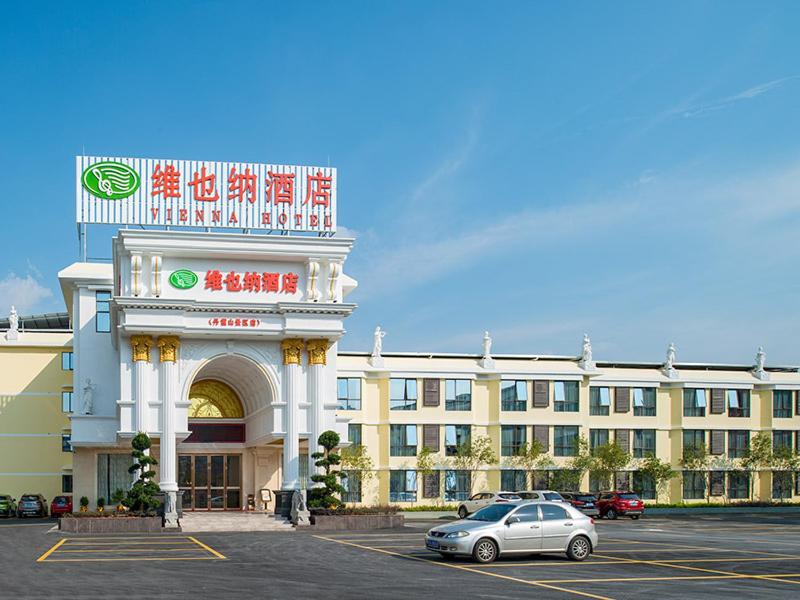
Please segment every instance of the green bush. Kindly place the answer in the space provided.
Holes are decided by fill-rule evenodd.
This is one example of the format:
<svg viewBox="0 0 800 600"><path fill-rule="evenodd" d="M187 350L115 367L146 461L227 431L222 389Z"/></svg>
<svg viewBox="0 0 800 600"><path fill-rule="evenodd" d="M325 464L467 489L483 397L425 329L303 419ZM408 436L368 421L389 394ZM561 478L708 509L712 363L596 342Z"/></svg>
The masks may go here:
<svg viewBox="0 0 800 600"><path fill-rule="evenodd" d="M340 443L340 437L336 432L328 430L322 433L318 439L318 444L324 448L324 452L314 452L311 456L316 460L315 465L324 469L324 474L315 474L310 477L313 482L323 484L323 487L316 487L309 490L307 503L309 508L330 509L335 509L341 506L342 502L337 496L342 494L345 490L337 480L345 475L340 471L331 471L332 467L339 465L342 458L332 450Z"/></svg>
<svg viewBox="0 0 800 600"><path fill-rule="evenodd" d="M150 467L159 463L145 452L151 447L151 441L147 433L139 432L131 441L132 450L131 455L136 461L129 469L129 474L139 473L138 479L127 493L126 505L134 512L141 516L150 515L160 502L155 496L160 492L160 487L150 479L156 475Z"/></svg>

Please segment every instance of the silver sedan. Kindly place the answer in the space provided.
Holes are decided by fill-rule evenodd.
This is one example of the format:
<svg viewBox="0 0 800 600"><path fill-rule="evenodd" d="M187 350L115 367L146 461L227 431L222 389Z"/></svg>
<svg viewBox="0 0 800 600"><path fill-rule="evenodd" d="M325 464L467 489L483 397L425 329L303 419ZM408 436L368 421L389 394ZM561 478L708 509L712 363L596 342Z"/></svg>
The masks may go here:
<svg viewBox="0 0 800 600"><path fill-rule="evenodd" d="M586 559L598 545L598 537L593 520L570 505L560 502L514 502L494 504L479 510L465 519L432 528L426 535L426 549L437 552L447 558L457 555L471 556L479 563L489 563L501 555L544 553L565 553L572 560L581 561Z"/></svg>

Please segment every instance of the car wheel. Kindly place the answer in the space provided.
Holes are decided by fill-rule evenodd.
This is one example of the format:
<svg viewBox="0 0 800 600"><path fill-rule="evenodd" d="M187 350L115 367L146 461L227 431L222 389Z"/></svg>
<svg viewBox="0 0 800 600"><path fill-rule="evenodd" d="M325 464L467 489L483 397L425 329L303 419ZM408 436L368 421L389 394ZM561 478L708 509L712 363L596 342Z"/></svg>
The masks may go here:
<svg viewBox="0 0 800 600"><path fill-rule="evenodd" d="M493 562L497 558L498 552L498 548L494 541L488 538L481 538L474 546L472 554L474 559L478 562L484 564Z"/></svg>
<svg viewBox="0 0 800 600"><path fill-rule="evenodd" d="M468 513L467 512L466 508L464 506L460 506L458 510L458 516L461 520L466 518Z"/></svg>
<svg viewBox="0 0 800 600"><path fill-rule="evenodd" d="M582 561L586 559L591 552L591 543L587 537L580 535L572 539L569 544L567 550L567 555L571 560L578 561Z"/></svg>
<svg viewBox="0 0 800 600"><path fill-rule="evenodd" d="M639 519L639 515L632 515L631 518L633 520L637 520Z"/></svg>
<svg viewBox="0 0 800 600"><path fill-rule="evenodd" d="M606 513L606 518L610 520L616 520L618 515L617 515L616 511L612 508L610 508Z"/></svg>

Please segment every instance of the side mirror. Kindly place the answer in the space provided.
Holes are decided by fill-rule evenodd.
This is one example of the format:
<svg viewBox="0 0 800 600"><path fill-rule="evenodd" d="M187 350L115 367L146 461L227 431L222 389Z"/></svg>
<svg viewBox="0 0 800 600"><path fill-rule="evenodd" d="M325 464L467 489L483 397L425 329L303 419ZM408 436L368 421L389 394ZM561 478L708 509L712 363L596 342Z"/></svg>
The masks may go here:
<svg viewBox="0 0 800 600"><path fill-rule="evenodd" d="M507 519L506 524L508 526L512 525L510 524L521 522L520 518L516 516L512 516Z"/></svg>

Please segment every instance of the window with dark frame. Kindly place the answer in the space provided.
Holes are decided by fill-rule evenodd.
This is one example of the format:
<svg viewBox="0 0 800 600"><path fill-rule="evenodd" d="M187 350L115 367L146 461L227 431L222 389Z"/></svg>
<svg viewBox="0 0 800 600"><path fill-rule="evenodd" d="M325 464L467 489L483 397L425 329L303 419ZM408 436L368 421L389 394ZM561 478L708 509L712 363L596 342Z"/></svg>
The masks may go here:
<svg viewBox="0 0 800 600"><path fill-rule="evenodd" d="M467 500L469 496L471 485L471 475L470 471L464 470L445 470L445 501L451 502Z"/></svg>
<svg viewBox="0 0 800 600"><path fill-rule="evenodd" d="M501 471L501 482L500 486L502 491L522 491L527 490L527 475L526 471L518 469L506 469Z"/></svg>
<svg viewBox="0 0 800 600"><path fill-rule="evenodd" d="M390 410L416 410L417 406L417 379L412 379L392 378L390 381Z"/></svg>
<svg viewBox="0 0 800 600"><path fill-rule="evenodd" d="M707 390L698 388L687 388L683 390L683 416L688 417L705 417L708 398Z"/></svg>
<svg viewBox="0 0 800 600"><path fill-rule="evenodd" d="M579 430L578 426L554 426L554 456L576 456L578 451L578 442Z"/></svg>
<svg viewBox="0 0 800 600"><path fill-rule="evenodd" d="M732 459L743 458L745 455L749 446L750 436L750 432L747 430L728 430L728 458Z"/></svg>
<svg viewBox="0 0 800 600"><path fill-rule="evenodd" d="M747 472L737 471L728 472L728 495L729 499L748 499L750 495L749 475Z"/></svg>
<svg viewBox="0 0 800 600"><path fill-rule="evenodd" d="M773 404L773 418L792 418L792 407L794 403L794 398L795 392L791 390L773 390L772 394Z"/></svg>
<svg viewBox="0 0 800 600"><path fill-rule="evenodd" d="M503 380L501 383L501 410L506 411L525 411L527 408L527 382L515 380Z"/></svg>
<svg viewBox="0 0 800 600"><path fill-rule="evenodd" d="M786 430L773 430L772 435L772 445L773 451L778 451L781 449L785 449L791 451L793 448L793 432Z"/></svg>
<svg viewBox="0 0 800 600"><path fill-rule="evenodd" d="M701 447L706 447L706 430L684 429L682 434L683 450L685 451L690 448L698 449Z"/></svg>
<svg viewBox="0 0 800 600"><path fill-rule="evenodd" d="M657 412L656 403L656 388L633 388L633 412L634 416L656 416Z"/></svg>
<svg viewBox="0 0 800 600"><path fill-rule="evenodd" d="M608 444L609 440L609 429L590 429L589 436L589 443L590 451L594 451L598 447Z"/></svg>
<svg viewBox="0 0 800 600"><path fill-rule="evenodd" d="M95 291L95 313L96 332L103 333L110 332L110 309L111 291Z"/></svg>
<svg viewBox="0 0 800 600"><path fill-rule="evenodd" d="M352 424L348 424L348 439L354 447L362 445L362 424Z"/></svg>
<svg viewBox="0 0 800 600"><path fill-rule="evenodd" d="M417 498L417 473L413 470L396 470L390 472L390 502L415 502Z"/></svg>
<svg viewBox="0 0 800 600"><path fill-rule="evenodd" d="M74 353L71 351L61 352L61 360L62 364L61 366L62 370L69 371L74 370Z"/></svg>
<svg viewBox="0 0 800 600"><path fill-rule="evenodd" d="M337 401L339 410L361 410L361 378L337 378Z"/></svg>
<svg viewBox="0 0 800 600"><path fill-rule="evenodd" d="M72 410L73 396L73 391L62 391L62 412L67 413L71 413L73 409Z"/></svg>
<svg viewBox="0 0 800 600"><path fill-rule="evenodd" d="M704 499L706 495L707 477L707 473L703 471L683 471L683 499Z"/></svg>
<svg viewBox="0 0 800 600"><path fill-rule="evenodd" d="M402 424L404 425L390 425L390 456L416 456L418 443L417 436L417 425Z"/></svg>
<svg viewBox="0 0 800 600"><path fill-rule="evenodd" d="M62 452L72 452L71 439L71 434L62 434L61 439L62 437Z"/></svg>
<svg viewBox="0 0 800 600"><path fill-rule="evenodd" d="M465 447L469 445L471 440L471 425L445 425L445 456L456 456L458 452L458 447Z"/></svg>
<svg viewBox="0 0 800 600"><path fill-rule="evenodd" d="M734 389L728 389L726 392L726 397L728 408L728 417L745 418L750 417L750 390Z"/></svg>
<svg viewBox="0 0 800 600"><path fill-rule="evenodd" d="M632 483L633 491L637 493L642 499L656 499L656 486L653 476L639 471L634 471L632 475Z"/></svg>
<svg viewBox="0 0 800 600"><path fill-rule="evenodd" d="M341 477L341 484L345 491L342 495L342 502L349 503L357 503L362 501L362 493L361 476L359 472L355 471L344 471L346 477Z"/></svg>
<svg viewBox="0 0 800 600"><path fill-rule="evenodd" d="M459 379L447 379L445 382L445 411L467 411L471 410L471 380Z"/></svg>
<svg viewBox="0 0 800 600"><path fill-rule="evenodd" d="M63 494L71 494L73 491L73 474L62 474L61 478L62 480L62 486L61 484Z"/></svg>
<svg viewBox="0 0 800 600"><path fill-rule="evenodd" d="M576 381L554 381L554 412L579 412L579 383Z"/></svg>
<svg viewBox="0 0 800 600"><path fill-rule="evenodd" d="M611 396L609 387L590 387L590 415L605 416L610 415Z"/></svg>
<svg viewBox="0 0 800 600"><path fill-rule="evenodd" d="M643 458L656 455L656 437L654 429L638 429L633 431L633 458Z"/></svg>
<svg viewBox="0 0 800 600"><path fill-rule="evenodd" d="M517 456L523 448L527 441L526 436L526 431L527 427L524 425L503 425L501 428L501 456Z"/></svg>

